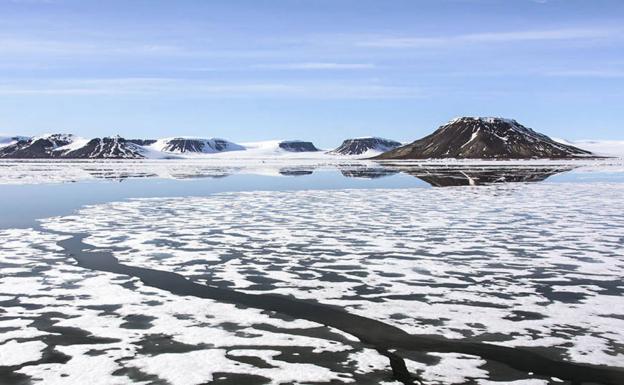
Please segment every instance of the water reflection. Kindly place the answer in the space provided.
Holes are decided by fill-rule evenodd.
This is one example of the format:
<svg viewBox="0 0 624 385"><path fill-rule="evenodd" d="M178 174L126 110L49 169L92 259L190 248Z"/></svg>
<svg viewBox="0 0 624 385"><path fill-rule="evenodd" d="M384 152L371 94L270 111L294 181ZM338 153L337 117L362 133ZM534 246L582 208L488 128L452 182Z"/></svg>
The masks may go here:
<svg viewBox="0 0 624 385"><path fill-rule="evenodd" d="M339 171L343 176L352 178L375 179L389 176L394 175L401 172L397 170L389 167L360 167L340 168L339 166Z"/></svg>
<svg viewBox="0 0 624 385"><path fill-rule="evenodd" d="M574 167L562 167L552 168L538 167L534 168L506 167L486 168L464 167L458 168L420 168L403 170L404 173L418 178L426 182L435 187L486 185L500 183L529 182L541 182L554 175L572 170Z"/></svg>
<svg viewBox="0 0 624 385"><path fill-rule="evenodd" d="M290 177L305 177L320 171L334 171L346 178L354 178L370 180L399 175L411 175L435 187L474 185L484 185L500 183L529 182L540 182L553 175L572 170L576 165L547 164L541 165L484 165L480 166L470 165L413 164L399 163L353 162L316 163L287 165L277 162L273 163L257 162L252 164L226 165L217 165L208 163L175 161L161 162L123 162L108 161L104 162L0 162L0 184L17 184L71 182L86 180L107 180L122 181L128 179L150 178L171 179L193 179L222 178L236 174L264 175Z"/></svg>
<svg viewBox="0 0 624 385"><path fill-rule="evenodd" d="M313 174L314 170L315 169L303 168L282 168L279 170L279 174L285 176L302 176L309 175Z"/></svg>

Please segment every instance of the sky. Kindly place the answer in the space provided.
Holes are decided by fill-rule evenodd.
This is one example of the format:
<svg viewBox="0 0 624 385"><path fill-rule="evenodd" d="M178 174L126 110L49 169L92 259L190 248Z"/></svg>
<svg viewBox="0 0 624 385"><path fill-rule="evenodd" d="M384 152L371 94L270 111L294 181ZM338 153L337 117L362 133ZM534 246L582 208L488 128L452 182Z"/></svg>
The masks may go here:
<svg viewBox="0 0 624 385"><path fill-rule="evenodd" d="M330 148L348 137L379 136L407 142L422 137L456 116L500 116L514 119L538 131L564 139L624 139L624 1L616 0L109 0L0 0L0 133L30 135L62 131L88 137L118 134L130 138L150 138L182 135L224 138L238 142L272 139L305 139Z"/></svg>

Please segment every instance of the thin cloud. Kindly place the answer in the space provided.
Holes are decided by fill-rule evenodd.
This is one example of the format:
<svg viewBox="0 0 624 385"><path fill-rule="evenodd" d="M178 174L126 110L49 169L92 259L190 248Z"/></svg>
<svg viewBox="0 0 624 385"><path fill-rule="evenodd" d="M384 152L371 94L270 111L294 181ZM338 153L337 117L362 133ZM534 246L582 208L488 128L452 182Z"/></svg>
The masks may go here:
<svg viewBox="0 0 624 385"><path fill-rule="evenodd" d="M602 39L617 36L621 36L621 31L609 29L557 29L553 30L536 30L482 33L468 34L449 36L409 37L380 37L358 42L356 45L366 47L391 48L406 48L431 47L464 44L499 43L530 41L545 41L568 40L593 39Z"/></svg>
<svg viewBox="0 0 624 385"><path fill-rule="evenodd" d="M575 77L598 78L624 78L624 70L617 70L591 69L589 70L566 70L547 72L545 74L546 76L561 77Z"/></svg>
<svg viewBox="0 0 624 385"><path fill-rule="evenodd" d="M9 37L0 37L0 54L6 55L25 54L79 55L100 55L123 54L144 55L155 54L153 55L170 54L183 52L181 48L176 46L156 44L133 44L107 43L77 42L29 38Z"/></svg>
<svg viewBox="0 0 624 385"><path fill-rule="evenodd" d="M323 62L303 62L301 63L291 63L269 64L261 64L253 66L252 68L278 70L362 70L375 68L375 65L370 63L345 63Z"/></svg>
<svg viewBox="0 0 624 385"><path fill-rule="evenodd" d="M165 97L174 97L178 95L213 98L233 98L262 97L273 98L288 97L318 99L379 99L420 98L424 97L422 91L414 87L385 85L372 82L346 83L301 81L297 82L220 83L214 83L189 79L157 78L118 78L116 79L71 79L48 81L8 82L0 83L0 95L57 95L80 96L115 95L139 96L146 95L157 95Z"/></svg>

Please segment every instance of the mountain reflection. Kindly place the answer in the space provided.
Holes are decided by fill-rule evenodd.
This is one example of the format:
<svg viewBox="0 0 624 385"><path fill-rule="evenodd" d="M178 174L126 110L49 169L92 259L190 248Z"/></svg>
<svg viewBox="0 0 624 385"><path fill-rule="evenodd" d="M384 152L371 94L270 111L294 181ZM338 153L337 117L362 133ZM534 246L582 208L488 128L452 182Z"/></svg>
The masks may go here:
<svg viewBox="0 0 624 385"><path fill-rule="evenodd" d="M399 171L394 169L381 167L370 167L348 168L340 168L339 166L339 170L342 175L346 177L352 178L375 179L389 176L394 175L399 173Z"/></svg>
<svg viewBox="0 0 624 385"><path fill-rule="evenodd" d="M435 187L482 185L505 183L532 182L541 182L554 175L572 170L575 167L533 167L529 168L523 167L466 167L446 168L410 168L401 171L407 174L411 175L420 179Z"/></svg>
<svg viewBox="0 0 624 385"><path fill-rule="evenodd" d="M233 175L247 175L301 177L304 181L313 174L323 178L340 178L372 180L389 177L389 181L401 176L412 176L434 187L484 185L503 183L532 182L540 182L554 175L572 170L577 165L543 163L538 165L505 165L489 164L485 165L437 164L426 163L415 164L395 162L361 162L325 163L325 162L293 164L286 165L282 162L253 162L234 165L218 165L195 162L166 161L162 162L36 162L0 162L0 169L4 171L0 177L0 184L26 183L69 182L98 179L112 181L123 181L129 179L210 179L223 178Z"/></svg>

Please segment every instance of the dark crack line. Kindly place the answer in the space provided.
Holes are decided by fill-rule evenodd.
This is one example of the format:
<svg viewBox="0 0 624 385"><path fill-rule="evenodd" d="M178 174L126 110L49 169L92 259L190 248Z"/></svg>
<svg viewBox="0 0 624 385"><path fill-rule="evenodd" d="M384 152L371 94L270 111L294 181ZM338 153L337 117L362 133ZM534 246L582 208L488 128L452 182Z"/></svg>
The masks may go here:
<svg viewBox="0 0 624 385"><path fill-rule="evenodd" d="M403 359L390 351L394 349L413 351L466 354L501 363L520 371L548 377L555 377L575 383L599 383L607 385L620 385L624 383L624 370L619 368L568 362L552 359L527 349L507 347L492 344L449 339L439 336L412 335L398 328L376 320L352 314L338 307L308 302L287 297L267 294L250 294L195 283L176 273L126 265L119 262L112 252L93 250L92 246L82 242L89 235L84 233L74 234L55 232L60 235L72 237L57 243L83 268L137 277L146 285L167 291L177 295L199 297L284 314L294 318L303 319L338 329L359 339L362 343L375 349L390 359L390 364L396 379L406 384L413 384L415 380L408 372Z"/></svg>

